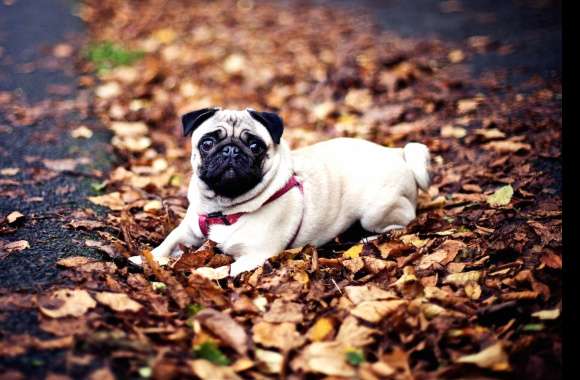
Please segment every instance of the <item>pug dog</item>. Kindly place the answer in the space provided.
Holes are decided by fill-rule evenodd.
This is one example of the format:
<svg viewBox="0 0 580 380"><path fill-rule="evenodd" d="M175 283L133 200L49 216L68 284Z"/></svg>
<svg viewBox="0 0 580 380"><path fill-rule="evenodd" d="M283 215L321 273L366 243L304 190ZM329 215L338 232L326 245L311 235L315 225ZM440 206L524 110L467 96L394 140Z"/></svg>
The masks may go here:
<svg viewBox="0 0 580 380"><path fill-rule="evenodd" d="M261 266L268 259L287 249L311 244L317 246L327 243L359 220L364 229L377 234L404 227L415 218L418 189L427 190L430 182L429 171L430 154L426 146L419 143L409 143L402 148L388 148L362 139L336 138L292 151L282 137L284 127L283 120L275 113L256 111L252 109L238 110L207 108L185 114L182 118L184 136L191 134L192 149L191 162L193 172L188 191L189 206L183 220L152 253L155 260L163 264L172 255L179 254L179 245L198 247L207 239L214 241L221 250L235 259L228 270L231 277ZM137 264L141 264L141 256L134 256L130 260Z"/></svg>

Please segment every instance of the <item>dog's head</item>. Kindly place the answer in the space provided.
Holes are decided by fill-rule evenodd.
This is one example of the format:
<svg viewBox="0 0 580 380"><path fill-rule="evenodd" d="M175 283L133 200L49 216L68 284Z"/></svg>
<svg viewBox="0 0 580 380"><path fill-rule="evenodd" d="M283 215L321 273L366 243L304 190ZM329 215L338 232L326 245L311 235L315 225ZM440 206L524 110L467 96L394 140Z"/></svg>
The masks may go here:
<svg viewBox="0 0 580 380"><path fill-rule="evenodd" d="M185 114L182 118L184 135L192 134L192 156L191 160L194 172L215 194L233 199L247 192L256 186L262 179L268 163L276 153L283 131L283 121L276 113L260 112L250 109L241 111L212 108L207 108Z"/></svg>

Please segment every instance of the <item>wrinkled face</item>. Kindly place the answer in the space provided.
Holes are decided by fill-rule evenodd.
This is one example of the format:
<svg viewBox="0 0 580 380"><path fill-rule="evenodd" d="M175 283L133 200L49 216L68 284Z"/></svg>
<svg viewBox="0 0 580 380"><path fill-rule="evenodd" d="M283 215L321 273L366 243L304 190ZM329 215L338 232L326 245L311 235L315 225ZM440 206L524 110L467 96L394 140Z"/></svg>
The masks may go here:
<svg viewBox="0 0 580 380"><path fill-rule="evenodd" d="M264 164L268 157L268 152L272 147L273 143L265 127L250 117L246 111L221 111L205 122L192 136L192 148L197 150L198 156L193 164L197 165L197 175L207 186L217 194L229 198L235 198L247 192L253 188L262 180Z"/></svg>

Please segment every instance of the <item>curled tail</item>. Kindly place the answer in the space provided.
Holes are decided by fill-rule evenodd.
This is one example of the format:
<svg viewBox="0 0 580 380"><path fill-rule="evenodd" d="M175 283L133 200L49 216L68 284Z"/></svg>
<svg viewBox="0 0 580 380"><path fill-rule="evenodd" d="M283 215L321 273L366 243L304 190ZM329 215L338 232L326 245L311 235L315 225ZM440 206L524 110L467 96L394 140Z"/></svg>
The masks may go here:
<svg viewBox="0 0 580 380"><path fill-rule="evenodd" d="M403 155L405 160L412 171L417 184L422 190L427 191L429 187L430 183L429 167L430 163L430 154L426 145L419 143L407 143L403 149Z"/></svg>

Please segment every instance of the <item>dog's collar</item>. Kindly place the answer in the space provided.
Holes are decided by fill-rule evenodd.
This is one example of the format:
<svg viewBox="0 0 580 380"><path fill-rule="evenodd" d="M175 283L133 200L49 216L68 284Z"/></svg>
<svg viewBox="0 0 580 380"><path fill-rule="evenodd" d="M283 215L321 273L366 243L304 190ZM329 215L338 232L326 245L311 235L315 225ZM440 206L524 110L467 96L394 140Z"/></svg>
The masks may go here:
<svg viewBox="0 0 580 380"><path fill-rule="evenodd" d="M214 212L216 213L204 214L198 214L198 221L199 227L203 235L207 238L209 233L209 229L213 224L231 225L237 222L241 216L247 213L243 212L225 215L220 212ZM303 194L303 186L297 179L295 175L292 175L285 185L264 202L262 206L274 201L282 196L293 188L298 187ZM291 246L297 236L303 220L301 220L300 224L288 246L289 247Z"/></svg>

